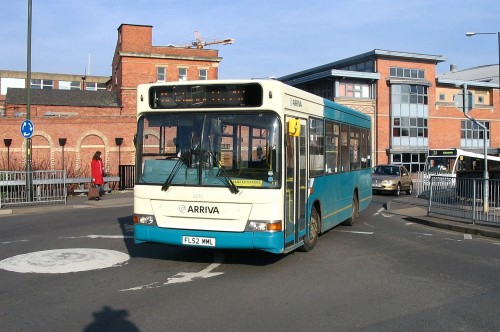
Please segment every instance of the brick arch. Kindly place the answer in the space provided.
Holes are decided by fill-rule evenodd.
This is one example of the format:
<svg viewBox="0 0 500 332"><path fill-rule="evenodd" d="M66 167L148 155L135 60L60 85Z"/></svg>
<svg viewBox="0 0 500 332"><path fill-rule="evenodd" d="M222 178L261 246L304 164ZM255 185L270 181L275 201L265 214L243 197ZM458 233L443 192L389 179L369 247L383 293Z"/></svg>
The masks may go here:
<svg viewBox="0 0 500 332"><path fill-rule="evenodd" d="M90 176L90 162L93 155L97 150L101 151L105 165L105 170L108 170L109 145L109 141L107 137L101 132L96 130L90 130L85 132L80 135L76 142L76 151L75 155L76 161L76 168L80 173L82 172L89 176ZM91 139L94 138L93 144L87 148L83 144L86 139Z"/></svg>
<svg viewBox="0 0 500 332"><path fill-rule="evenodd" d="M55 166L54 147L54 142L49 134L43 131L34 131L34 132L31 138L32 145L31 158L32 164L44 167L46 170L47 166L40 163L49 162L48 168L53 170ZM26 151L27 140L25 139L22 144L22 151ZM43 139L49 146L41 145L39 143L39 139ZM41 156L37 150L40 149L44 149L48 149ZM23 157L23 163L26 163L26 154Z"/></svg>

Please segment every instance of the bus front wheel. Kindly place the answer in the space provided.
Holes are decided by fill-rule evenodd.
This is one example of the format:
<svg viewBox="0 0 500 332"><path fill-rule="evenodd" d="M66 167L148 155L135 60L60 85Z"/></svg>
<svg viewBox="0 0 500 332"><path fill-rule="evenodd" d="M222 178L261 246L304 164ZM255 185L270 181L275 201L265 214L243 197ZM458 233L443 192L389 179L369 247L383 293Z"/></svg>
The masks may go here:
<svg viewBox="0 0 500 332"><path fill-rule="evenodd" d="M304 251L308 252L312 250L316 244L319 235L320 219L319 215L316 209L314 208L312 209L309 225L309 231L307 235L305 236L304 241L303 248L302 246L303 251Z"/></svg>
<svg viewBox="0 0 500 332"><path fill-rule="evenodd" d="M349 226L353 226L359 214L359 201L357 196L356 193L354 193L352 201L352 212L351 217L344 221L343 224Z"/></svg>

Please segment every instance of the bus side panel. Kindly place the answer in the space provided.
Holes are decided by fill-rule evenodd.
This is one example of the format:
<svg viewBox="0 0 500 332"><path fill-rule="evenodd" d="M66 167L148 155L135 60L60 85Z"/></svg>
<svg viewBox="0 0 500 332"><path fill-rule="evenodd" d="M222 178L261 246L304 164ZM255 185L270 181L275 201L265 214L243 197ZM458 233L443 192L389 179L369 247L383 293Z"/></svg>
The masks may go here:
<svg viewBox="0 0 500 332"><path fill-rule="evenodd" d="M371 199L371 169L366 169L349 172L328 175L321 177L313 178L313 193L309 198L309 211L313 202L317 200L321 203L322 225L322 232L327 230L337 225L351 217L352 213L352 201L356 188L358 191L359 205L360 211L366 209L370 203Z"/></svg>

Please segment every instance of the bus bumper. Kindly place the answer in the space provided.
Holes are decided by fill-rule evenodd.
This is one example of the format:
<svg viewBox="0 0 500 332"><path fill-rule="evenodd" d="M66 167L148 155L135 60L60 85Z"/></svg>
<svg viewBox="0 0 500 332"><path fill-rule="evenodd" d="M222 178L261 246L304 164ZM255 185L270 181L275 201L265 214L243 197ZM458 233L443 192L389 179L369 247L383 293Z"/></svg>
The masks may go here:
<svg viewBox="0 0 500 332"><path fill-rule="evenodd" d="M284 236L283 232L240 232L242 233L209 231L189 230L169 229L137 224L134 227L134 240L136 244L146 242L158 243L181 246L193 246L205 248L224 249L251 249L262 250L274 253L284 253ZM199 245L187 245L182 242L183 236L209 238L215 239L215 246Z"/></svg>

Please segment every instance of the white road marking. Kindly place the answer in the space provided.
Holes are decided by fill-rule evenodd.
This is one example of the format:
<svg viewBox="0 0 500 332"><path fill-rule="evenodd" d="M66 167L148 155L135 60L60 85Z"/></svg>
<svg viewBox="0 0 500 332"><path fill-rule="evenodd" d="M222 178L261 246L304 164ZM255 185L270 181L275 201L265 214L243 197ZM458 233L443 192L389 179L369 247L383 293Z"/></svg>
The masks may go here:
<svg viewBox="0 0 500 332"><path fill-rule="evenodd" d="M95 239L99 238L108 239L133 239L134 237L135 236L117 235L86 235L84 236L64 237L58 237L61 239L69 239L88 238Z"/></svg>
<svg viewBox="0 0 500 332"><path fill-rule="evenodd" d="M118 251L101 249L87 248L71 248L69 249L59 249L42 251L18 255L0 261L0 268L9 271L23 273L47 273L56 274L65 273L86 271L118 266L125 264L130 259L129 255Z"/></svg>
<svg viewBox="0 0 500 332"><path fill-rule="evenodd" d="M383 211L384 211L384 208L380 208L374 215L375 216L379 214Z"/></svg>
<svg viewBox="0 0 500 332"><path fill-rule="evenodd" d="M173 276L167 279L167 281L163 283L159 282L155 282L140 286L130 288L126 289L122 289L119 291L134 291L138 290L147 289L157 288L165 286L169 284L174 284L190 282L196 279L203 279L221 275L225 272L210 272L222 264L224 260L224 255L220 252L215 253L214 263L211 264L206 268L201 271L197 272L180 272Z"/></svg>
<svg viewBox="0 0 500 332"><path fill-rule="evenodd" d="M468 240L472 239L472 235L470 234L464 234L464 240Z"/></svg>
<svg viewBox="0 0 500 332"><path fill-rule="evenodd" d="M407 222L406 224L405 222L405 226L413 225L415 223L411 222Z"/></svg>
<svg viewBox="0 0 500 332"><path fill-rule="evenodd" d="M29 240L28 240L23 239L23 240L8 241L2 242L0 243L3 244L9 244L21 242L29 242Z"/></svg>
<svg viewBox="0 0 500 332"><path fill-rule="evenodd" d="M375 233L373 232L354 231L340 230L339 230L335 230L338 232L350 233L357 234L368 235L372 235Z"/></svg>
<svg viewBox="0 0 500 332"><path fill-rule="evenodd" d="M432 234L426 233L422 233L414 232L414 234L416 234L418 236L423 236L430 237L434 235Z"/></svg>

